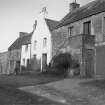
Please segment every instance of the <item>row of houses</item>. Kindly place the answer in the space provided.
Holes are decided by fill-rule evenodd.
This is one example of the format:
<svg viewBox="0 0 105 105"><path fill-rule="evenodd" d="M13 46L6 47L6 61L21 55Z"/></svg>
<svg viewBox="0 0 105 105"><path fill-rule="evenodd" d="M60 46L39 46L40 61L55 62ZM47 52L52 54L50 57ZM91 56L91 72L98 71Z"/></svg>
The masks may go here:
<svg viewBox="0 0 105 105"><path fill-rule="evenodd" d="M21 68L30 68L34 70L40 70L42 71L51 60L53 56L59 53L63 53L67 52L73 55L73 57L79 61L80 67L80 75L82 76L95 77L100 76L104 77L105 75L105 54L104 56L105 50L105 0L95 0L81 7L80 4L76 3L77 2L70 3L70 10L68 14L62 19L59 22L51 19L46 18L45 13L46 12L41 12L35 19L35 23L34 23L32 32L31 33L21 32L19 37L8 49L9 56L8 59L9 71L11 74L14 70L14 69L17 64L20 64Z"/></svg>

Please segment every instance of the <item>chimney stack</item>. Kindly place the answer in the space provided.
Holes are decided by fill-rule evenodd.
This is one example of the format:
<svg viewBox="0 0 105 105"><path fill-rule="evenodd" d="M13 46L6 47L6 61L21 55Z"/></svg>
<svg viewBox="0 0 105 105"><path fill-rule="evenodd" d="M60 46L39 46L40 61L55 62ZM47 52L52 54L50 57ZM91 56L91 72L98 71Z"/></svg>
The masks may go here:
<svg viewBox="0 0 105 105"><path fill-rule="evenodd" d="M69 4L70 9L69 10L70 12L80 7L80 4L77 3L76 0L74 0L76 1Z"/></svg>
<svg viewBox="0 0 105 105"><path fill-rule="evenodd" d="M35 22L33 26L33 31L35 31L37 24L37 20L35 20Z"/></svg>

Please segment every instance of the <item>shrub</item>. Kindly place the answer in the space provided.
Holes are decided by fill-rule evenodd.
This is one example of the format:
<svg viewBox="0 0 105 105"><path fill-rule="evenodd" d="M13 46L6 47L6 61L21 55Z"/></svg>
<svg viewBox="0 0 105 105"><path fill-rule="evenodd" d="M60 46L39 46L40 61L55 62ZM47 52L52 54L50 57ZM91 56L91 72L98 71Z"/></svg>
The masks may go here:
<svg viewBox="0 0 105 105"><path fill-rule="evenodd" d="M52 68L51 71L55 74L60 74L65 75L68 71L68 67L69 69L72 63L72 58L70 54L68 53L62 53L64 54L60 54L58 55L53 57L50 63L50 68Z"/></svg>

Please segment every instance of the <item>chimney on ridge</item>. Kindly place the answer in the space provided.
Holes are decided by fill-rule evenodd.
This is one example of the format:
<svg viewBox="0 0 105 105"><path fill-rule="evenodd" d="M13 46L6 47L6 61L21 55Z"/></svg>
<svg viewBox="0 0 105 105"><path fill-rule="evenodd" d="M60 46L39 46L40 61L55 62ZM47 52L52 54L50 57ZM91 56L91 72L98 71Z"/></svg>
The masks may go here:
<svg viewBox="0 0 105 105"><path fill-rule="evenodd" d="M69 10L70 12L80 7L80 4L77 3L76 0L75 1L69 4L69 8L70 6Z"/></svg>
<svg viewBox="0 0 105 105"><path fill-rule="evenodd" d="M35 20L35 22L33 26L33 31L35 31L37 24L37 20Z"/></svg>

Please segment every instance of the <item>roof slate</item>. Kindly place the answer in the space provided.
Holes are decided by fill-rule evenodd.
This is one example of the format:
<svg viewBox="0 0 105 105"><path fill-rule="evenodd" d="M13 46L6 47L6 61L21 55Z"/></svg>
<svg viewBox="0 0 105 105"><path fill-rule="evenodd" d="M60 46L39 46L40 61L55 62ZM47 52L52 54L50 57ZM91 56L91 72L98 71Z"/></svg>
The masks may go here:
<svg viewBox="0 0 105 105"><path fill-rule="evenodd" d="M31 43L31 39L33 32L29 33L31 34L27 33L27 35L23 36L20 37L16 39L12 45L8 48L9 52L10 50L19 49L20 49L22 45L29 44Z"/></svg>
<svg viewBox="0 0 105 105"><path fill-rule="evenodd" d="M29 33L31 34L24 32L20 32L22 35L14 41L14 42L8 49L9 51L12 50L16 49L20 49L22 45L29 44L31 43L31 39L33 32ZM54 20L48 19L46 18L45 20L48 26L50 31L60 22Z"/></svg>
<svg viewBox="0 0 105 105"><path fill-rule="evenodd" d="M49 19L45 18L45 20L48 26L50 31L52 31L59 23L59 21Z"/></svg>
<svg viewBox="0 0 105 105"><path fill-rule="evenodd" d="M94 15L98 14L99 13L105 12L105 0L95 0L97 1L93 1L84 6L81 7L75 10L68 13L60 22L57 26L56 28L58 28L69 24L80 20L91 16Z"/></svg>

